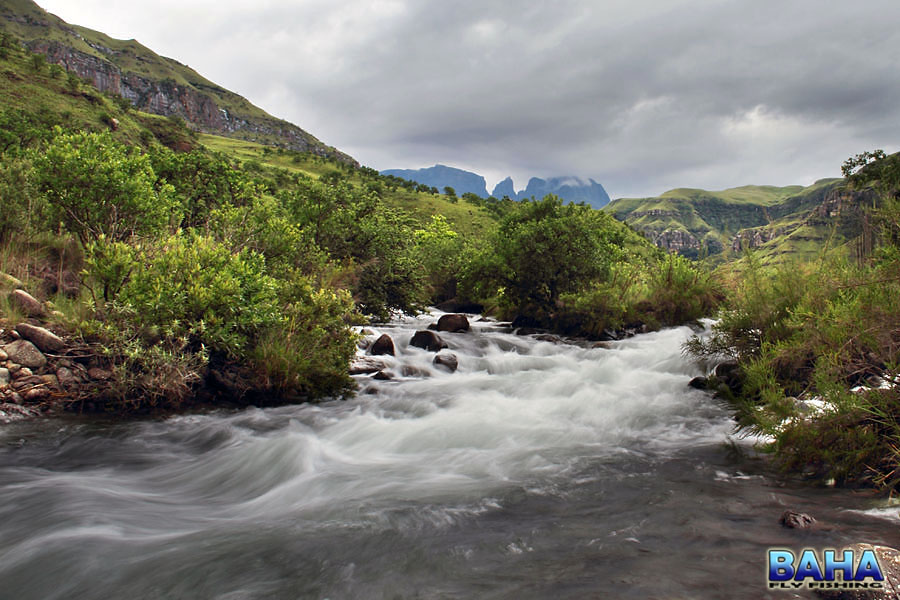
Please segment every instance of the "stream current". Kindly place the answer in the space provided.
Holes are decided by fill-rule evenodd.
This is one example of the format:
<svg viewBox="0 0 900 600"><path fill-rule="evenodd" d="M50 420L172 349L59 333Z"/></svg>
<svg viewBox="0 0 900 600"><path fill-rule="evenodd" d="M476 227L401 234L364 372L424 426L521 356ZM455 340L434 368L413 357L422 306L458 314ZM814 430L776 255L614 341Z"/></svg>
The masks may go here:
<svg viewBox="0 0 900 600"><path fill-rule="evenodd" d="M766 589L766 549L828 548L857 541L900 545L897 512L865 494L824 488L778 477L752 451L751 441L732 439L733 423L726 408L707 394L686 386L700 369L682 356L681 345L693 332L684 326L595 347L518 336L494 321L474 321L471 332L441 335L460 362L452 375L431 365L434 354L408 345L412 334L437 320L438 312L376 328L394 339L398 356L384 358L397 378L388 382L357 375L360 391L354 399L268 409L232 410L126 423L71 417L10 424L0 428L0 599L132 599L555 598L798 598ZM823 526L810 530L784 530L777 521L786 508L813 514Z"/></svg>

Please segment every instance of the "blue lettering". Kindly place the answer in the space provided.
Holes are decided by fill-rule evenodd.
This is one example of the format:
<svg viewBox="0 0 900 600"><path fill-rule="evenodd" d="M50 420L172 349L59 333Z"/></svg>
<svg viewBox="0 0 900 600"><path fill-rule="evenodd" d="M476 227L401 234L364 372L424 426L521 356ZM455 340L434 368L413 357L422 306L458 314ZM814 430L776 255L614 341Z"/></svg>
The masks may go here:
<svg viewBox="0 0 900 600"><path fill-rule="evenodd" d="M774 550L769 550L769 581L789 581L794 575L794 570L793 565L794 555L792 551Z"/></svg>
<svg viewBox="0 0 900 600"><path fill-rule="evenodd" d="M855 578L856 581L861 581L866 578L870 577L878 581L883 581L884 577L881 571L880 566L874 553L872 550L864 550L860 559Z"/></svg>
<svg viewBox="0 0 900 600"><path fill-rule="evenodd" d="M831 581L835 581L835 571L839 570L843 571L842 581L853 581L853 552L850 550L844 550L843 555L843 560L839 561L835 559L835 550L827 550L824 552L825 570L825 579Z"/></svg>
<svg viewBox="0 0 900 600"><path fill-rule="evenodd" d="M801 581L811 576L815 581L821 581L824 579L815 553L811 550L807 549L802 554L794 576L795 581Z"/></svg>

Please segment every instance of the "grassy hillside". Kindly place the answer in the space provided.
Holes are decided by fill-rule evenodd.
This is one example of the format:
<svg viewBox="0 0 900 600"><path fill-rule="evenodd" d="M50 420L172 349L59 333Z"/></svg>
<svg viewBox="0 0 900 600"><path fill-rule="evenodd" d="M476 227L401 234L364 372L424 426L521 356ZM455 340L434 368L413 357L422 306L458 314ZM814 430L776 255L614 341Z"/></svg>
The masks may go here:
<svg viewBox="0 0 900 600"><path fill-rule="evenodd" d="M846 244L855 234L850 221L833 218L847 215L842 213L814 215L816 210L839 195L844 185L842 179L823 179L810 186L745 186L718 191L682 188L672 190L653 198L624 198L613 201L606 209L618 219L626 222L660 246L691 257L708 256L714 262L721 262L737 256L745 248L758 248L764 262L789 257L810 258L831 242L833 247Z"/></svg>
<svg viewBox="0 0 900 600"><path fill-rule="evenodd" d="M46 55L49 61L61 65L68 71L90 80L101 90L124 95L138 108L166 116L174 114L183 118L199 130L291 148L310 151L346 162L355 162L351 158L292 124L270 115L241 96L211 82L189 67L175 60L160 56L135 40L116 40L102 33L67 23L42 9L30 0L6 0L0 8L0 27L31 50Z"/></svg>

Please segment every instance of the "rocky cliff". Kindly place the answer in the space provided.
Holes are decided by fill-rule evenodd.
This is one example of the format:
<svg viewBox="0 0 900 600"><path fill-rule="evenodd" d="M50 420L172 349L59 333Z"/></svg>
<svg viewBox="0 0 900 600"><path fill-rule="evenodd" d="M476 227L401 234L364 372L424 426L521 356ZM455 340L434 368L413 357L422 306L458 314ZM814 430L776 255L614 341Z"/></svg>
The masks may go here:
<svg viewBox="0 0 900 600"><path fill-rule="evenodd" d="M56 17L45 12L30 0L10 0L0 11L0 23L22 41L29 50L46 56L48 62L56 64L90 82L101 91L121 95L137 109L159 115L180 117L192 128L201 132L253 141L269 145L333 158L346 163L357 164L354 159L327 145L297 126L269 115L243 98L207 80L188 67L174 60L161 57L133 40L114 40L98 32L68 24Z"/></svg>

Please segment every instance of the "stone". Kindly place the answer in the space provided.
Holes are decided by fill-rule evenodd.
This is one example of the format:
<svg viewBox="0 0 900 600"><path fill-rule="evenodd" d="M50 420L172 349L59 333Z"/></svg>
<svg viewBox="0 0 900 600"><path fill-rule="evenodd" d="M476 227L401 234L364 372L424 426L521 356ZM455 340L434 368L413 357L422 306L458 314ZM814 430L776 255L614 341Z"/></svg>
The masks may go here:
<svg viewBox="0 0 900 600"><path fill-rule="evenodd" d="M60 385L73 385L77 383L77 379L73 373L68 367L62 367L57 370L56 375L57 380Z"/></svg>
<svg viewBox="0 0 900 600"><path fill-rule="evenodd" d="M25 339L31 342L40 350L45 353L56 353L62 351L66 345L64 341L52 332L42 327L31 325L27 323L21 323L16 326L16 331Z"/></svg>
<svg viewBox="0 0 900 600"><path fill-rule="evenodd" d="M39 317L44 315L44 307L38 300L23 290L17 289L9 294L9 299L12 304L24 312L28 317Z"/></svg>
<svg viewBox="0 0 900 600"><path fill-rule="evenodd" d="M372 345L370 349L370 355L395 355L395 349L393 341L387 334L382 334Z"/></svg>
<svg viewBox="0 0 900 600"><path fill-rule="evenodd" d="M351 363L349 369L349 374L352 375L369 374L378 372L387 367L386 363L382 360L366 356L364 357L355 357Z"/></svg>
<svg viewBox="0 0 900 600"><path fill-rule="evenodd" d="M387 371L381 370L383 371L379 371L372 376L373 379L386 381L394 379L394 375Z"/></svg>
<svg viewBox="0 0 900 600"><path fill-rule="evenodd" d="M17 380L32 377L33 373L31 369L27 367L22 367L15 372L13 377Z"/></svg>
<svg viewBox="0 0 900 600"><path fill-rule="evenodd" d="M94 367L89 369L87 373L90 378L94 380L99 380L103 381L108 380L112 377L112 372L96 367Z"/></svg>
<svg viewBox="0 0 900 600"><path fill-rule="evenodd" d="M17 372L22 369L22 366L11 361L7 361L7 368L11 374L15 374Z"/></svg>
<svg viewBox="0 0 900 600"><path fill-rule="evenodd" d="M461 314L445 314L439 318L437 325L437 330L444 332L464 332L470 330L470 325L466 316Z"/></svg>
<svg viewBox="0 0 900 600"><path fill-rule="evenodd" d="M8 360L8 356L7 354L4 350L0 349L0 362L2 362Z"/></svg>
<svg viewBox="0 0 900 600"><path fill-rule="evenodd" d="M458 360L455 354L449 353L438 353L432 361L435 366L454 373L458 368Z"/></svg>
<svg viewBox="0 0 900 600"><path fill-rule="evenodd" d="M22 396L18 393L17 392L13 392L9 397L11 402L17 405L19 405L23 404L24 400Z"/></svg>
<svg viewBox="0 0 900 600"><path fill-rule="evenodd" d="M30 402L35 402L43 400L50 396L50 391L45 387L38 387L30 389L26 392L24 396L24 400Z"/></svg>
<svg viewBox="0 0 900 600"><path fill-rule="evenodd" d="M789 510L785 510L778 521L784 528L799 529L805 529L809 528L816 523L816 519L809 515L804 513L800 513Z"/></svg>
<svg viewBox="0 0 900 600"><path fill-rule="evenodd" d="M357 342L357 347L362 350L366 350L373 344L373 340L369 338L362 338Z"/></svg>
<svg viewBox="0 0 900 600"><path fill-rule="evenodd" d="M406 377L427 377L431 374L427 370L417 367L410 365L403 365L401 368L401 374Z"/></svg>
<svg viewBox="0 0 900 600"><path fill-rule="evenodd" d="M4 368L0 368L0 387L6 386L10 383L11 379L11 375L8 369Z"/></svg>
<svg viewBox="0 0 900 600"><path fill-rule="evenodd" d="M708 389L709 382L706 377L699 376L691 379L687 386L695 389L704 390Z"/></svg>
<svg viewBox="0 0 900 600"><path fill-rule="evenodd" d="M544 333L540 334L534 336L534 339L555 344L560 344L564 341L558 336L551 334Z"/></svg>
<svg viewBox="0 0 900 600"><path fill-rule="evenodd" d="M429 351L437 352L447 347L447 345L441 338L441 337L432 331L417 331L413 336L409 345Z"/></svg>
<svg viewBox="0 0 900 600"><path fill-rule="evenodd" d="M19 365L30 368L41 368L45 366L47 362L46 357L30 342L26 340L18 340L7 345L3 348L8 355L10 360Z"/></svg>
<svg viewBox="0 0 900 600"><path fill-rule="evenodd" d="M44 384L50 387L58 387L59 384L57 376L52 374L48 374L39 376L43 384Z"/></svg>

